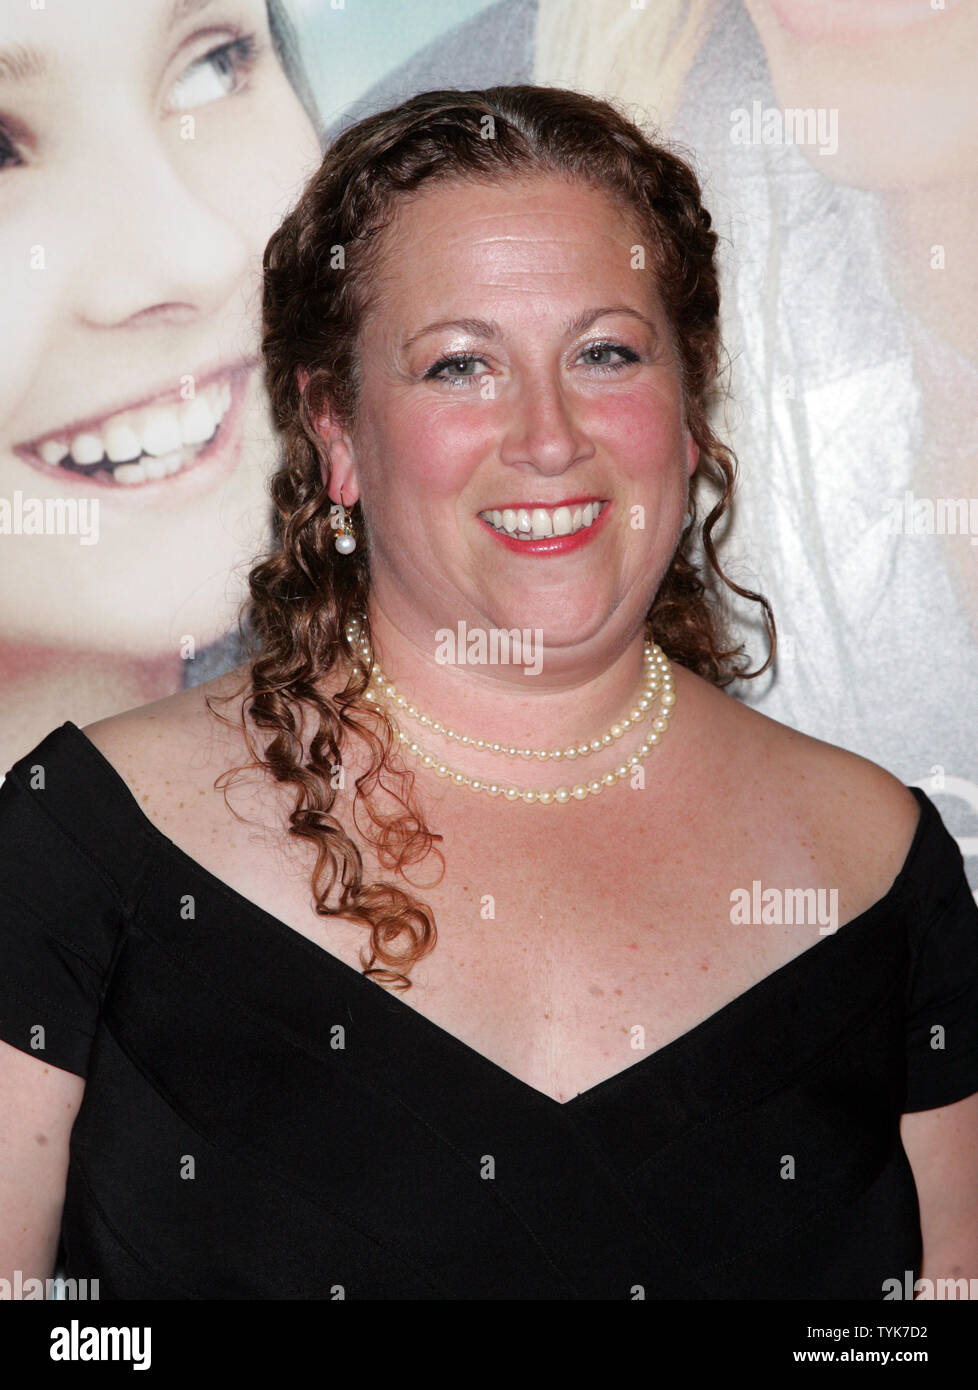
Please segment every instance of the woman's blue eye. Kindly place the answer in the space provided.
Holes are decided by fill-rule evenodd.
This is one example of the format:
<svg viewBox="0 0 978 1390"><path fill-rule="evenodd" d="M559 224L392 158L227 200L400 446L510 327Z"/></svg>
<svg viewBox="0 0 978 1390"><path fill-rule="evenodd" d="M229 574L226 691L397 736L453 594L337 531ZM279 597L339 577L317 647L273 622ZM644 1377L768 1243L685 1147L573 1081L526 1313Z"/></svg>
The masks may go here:
<svg viewBox="0 0 978 1390"><path fill-rule="evenodd" d="M476 376L475 372L461 371L457 374L447 372L447 368L465 369L481 361L478 357L466 355L460 355L441 359L425 372L425 379L440 379L446 381L460 381Z"/></svg>
<svg viewBox="0 0 978 1390"><path fill-rule="evenodd" d="M580 354L586 363L599 371L618 371L628 363L640 361L639 355L631 349L615 343L600 343L590 345ZM484 360L476 356L461 354L441 358L428 369L424 376L425 380L435 379L458 384L482 374L469 369ZM596 361L595 357L602 357L606 354L618 354L620 361Z"/></svg>
<svg viewBox="0 0 978 1390"><path fill-rule="evenodd" d="M255 34L240 37L216 48L193 62L174 85L173 105L178 109L189 109L203 106L230 94L238 88L240 77L253 67L261 50Z"/></svg>
<svg viewBox="0 0 978 1390"><path fill-rule="evenodd" d="M618 370L629 362L635 362L639 360L638 354L631 349L614 343L598 343L590 345L584 349L582 356L589 360L590 364L601 369ZM617 362L605 361L599 362L595 360L595 354L605 354L608 353L617 353L622 360Z"/></svg>

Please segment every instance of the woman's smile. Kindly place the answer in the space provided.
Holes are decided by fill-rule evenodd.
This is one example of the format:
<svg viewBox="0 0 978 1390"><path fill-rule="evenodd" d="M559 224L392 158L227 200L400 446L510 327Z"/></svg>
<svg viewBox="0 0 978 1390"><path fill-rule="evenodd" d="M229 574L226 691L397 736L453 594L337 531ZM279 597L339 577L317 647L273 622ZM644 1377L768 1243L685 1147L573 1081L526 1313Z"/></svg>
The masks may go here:
<svg viewBox="0 0 978 1390"><path fill-rule="evenodd" d="M241 433L242 405L256 364L242 358L236 363L201 373L193 399L182 399L179 389L144 397L141 403L67 424L14 448L15 454L40 472L63 481L142 492L145 486L207 469L207 477L215 480L238 461Z"/></svg>
<svg viewBox="0 0 978 1390"><path fill-rule="evenodd" d="M531 503L495 508L479 513L479 518L499 541L516 552L534 555L565 554L587 544L603 527L597 524L603 521L610 508L609 501L594 499L572 499L552 507Z"/></svg>

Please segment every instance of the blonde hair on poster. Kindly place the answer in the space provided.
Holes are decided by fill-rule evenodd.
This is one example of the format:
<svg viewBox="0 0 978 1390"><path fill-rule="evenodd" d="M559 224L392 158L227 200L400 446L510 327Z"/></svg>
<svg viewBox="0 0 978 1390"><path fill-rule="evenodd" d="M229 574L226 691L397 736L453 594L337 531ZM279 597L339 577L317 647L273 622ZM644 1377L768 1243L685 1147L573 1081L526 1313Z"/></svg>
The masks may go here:
<svg viewBox="0 0 978 1390"><path fill-rule="evenodd" d="M649 108L660 123L666 122L674 110L684 80L719 6L719 0L645 0L641 5L627 0L538 0L535 44L535 82L563 86L595 95L611 96L631 107Z"/></svg>

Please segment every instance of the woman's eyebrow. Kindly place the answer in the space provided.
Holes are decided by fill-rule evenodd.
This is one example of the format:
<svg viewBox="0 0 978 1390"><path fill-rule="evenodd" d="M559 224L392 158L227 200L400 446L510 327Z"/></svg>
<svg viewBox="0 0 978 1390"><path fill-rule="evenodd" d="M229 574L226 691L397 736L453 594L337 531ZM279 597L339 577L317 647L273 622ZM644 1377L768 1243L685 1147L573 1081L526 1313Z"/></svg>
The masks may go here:
<svg viewBox="0 0 978 1390"><path fill-rule="evenodd" d="M495 322L475 318L461 318L436 321L419 330L404 340L401 348L406 349L422 338L431 334L449 329L458 330L476 338L491 339L499 336L499 326Z"/></svg>
<svg viewBox="0 0 978 1390"><path fill-rule="evenodd" d="M172 0L168 13L163 26L165 33L174 28L185 19L195 15L212 4L215 0Z"/></svg>
<svg viewBox="0 0 978 1390"><path fill-rule="evenodd" d="M41 49L28 45L14 43L0 49L0 80L12 85L17 83L26 84L46 78L51 70L47 57Z"/></svg>
<svg viewBox="0 0 978 1390"><path fill-rule="evenodd" d="M40 49L32 45L12 43L0 50L0 80L12 84L26 84L39 81L51 75L51 67L46 54ZM185 19L199 13L213 4L215 0L172 0L163 25L163 32L167 33Z"/></svg>
<svg viewBox="0 0 978 1390"><path fill-rule="evenodd" d="M402 348L406 350L420 339L430 334L451 329L463 332L473 337L489 340L500 337L500 326L494 321L475 318L461 318L436 321L427 325L403 341ZM646 326L655 337L659 337L659 330L655 322L646 315L628 305L618 304L602 306L586 310L565 324L565 332L570 336L584 331L600 318L611 314L626 315L634 318Z"/></svg>

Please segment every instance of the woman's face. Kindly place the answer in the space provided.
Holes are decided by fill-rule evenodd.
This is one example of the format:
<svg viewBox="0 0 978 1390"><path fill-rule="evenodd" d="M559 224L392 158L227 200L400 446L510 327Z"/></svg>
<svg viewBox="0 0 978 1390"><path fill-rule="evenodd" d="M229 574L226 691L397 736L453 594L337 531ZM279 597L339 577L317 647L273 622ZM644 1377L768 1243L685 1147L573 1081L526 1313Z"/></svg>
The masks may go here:
<svg viewBox="0 0 978 1390"><path fill-rule="evenodd" d="M0 494L14 516L35 498L70 515L80 500L98 501L98 543L84 545L76 535L0 534L0 642L53 649L72 646L144 656L177 654L180 636L191 634L199 646L224 632L233 617L241 578L227 573L263 536L270 450L264 394L256 372L259 320L257 293L263 246L321 154L314 130L273 53L263 0L212 0L211 4L175 5L167 0L85 0L85 4L7 7L2 38L7 61L0 60L0 270L4 286L4 330L0 361ZM26 63L28 46L44 70Z"/></svg>
<svg viewBox="0 0 978 1390"><path fill-rule="evenodd" d="M488 185L468 183L432 187L401 208L383 243L376 307L365 317L360 336L362 387L357 424L332 456L348 505L359 491L370 536L373 602L422 645L460 620L483 627L541 629L547 648L633 637L671 559L681 530L697 449L686 429L679 372L652 271L636 268L643 237L605 193L547 177ZM596 520L575 533L530 543L498 533L491 519L517 530L522 509L545 530L578 526L601 508Z"/></svg>
<svg viewBox="0 0 978 1390"><path fill-rule="evenodd" d="M971 0L758 0L744 0L766 52L778 102L782 108L837 111L838 150L822 156L817 145L799 147L821 173L834 180L874 189L921 187L972 175L978 143L978 104L974 99L974 57L978 43L978 6Z"/></svg>

